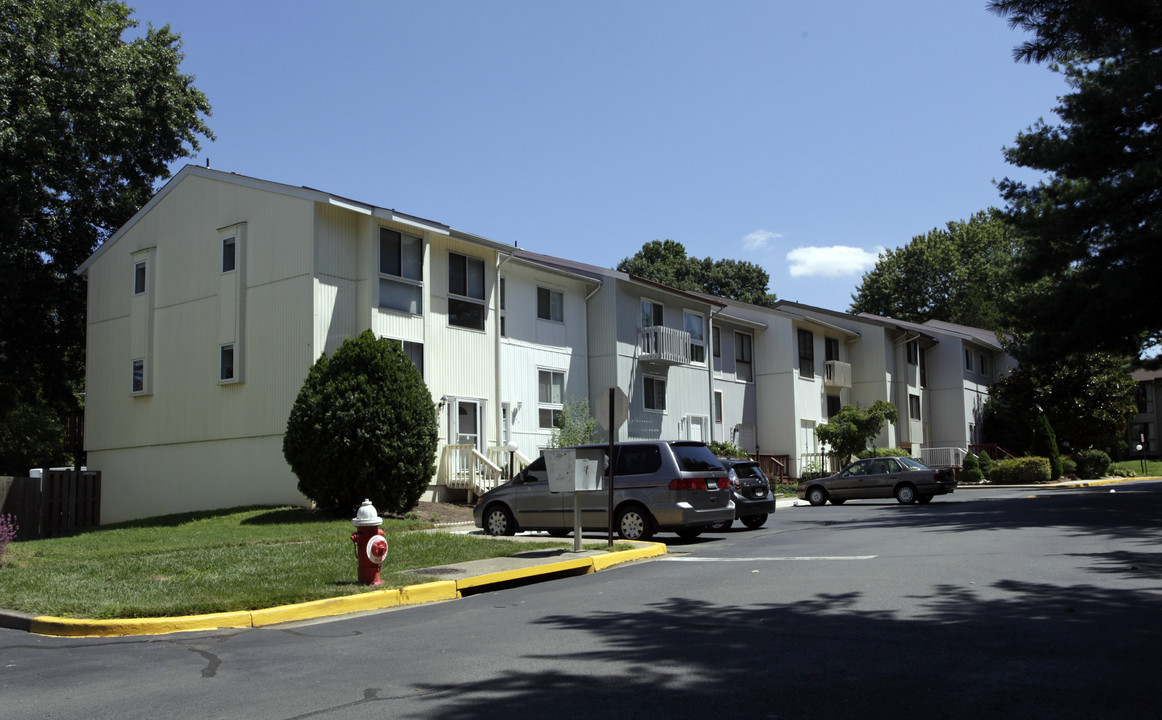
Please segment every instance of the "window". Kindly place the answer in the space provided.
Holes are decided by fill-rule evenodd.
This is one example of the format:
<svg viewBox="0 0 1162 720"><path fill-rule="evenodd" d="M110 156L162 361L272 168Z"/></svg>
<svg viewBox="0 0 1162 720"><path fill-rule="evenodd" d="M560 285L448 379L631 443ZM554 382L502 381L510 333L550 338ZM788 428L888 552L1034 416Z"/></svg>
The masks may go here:
<svg viewBox="0 0 1162 720"><path fill-rule="evenodd" d="M236 268L236 237L233 236L222 239L222 273L226 273L233 272Z"/></svg>
<svg viewBox="0 0 1162 720"><path fill-rule="evenodd" d="M827 406L826 410L828 419L838 414L841 408L841 397L833 395L827 395L826 400Z"/></svg>
<svg viewBox="0 0 1162 720"><path fill-rule="evenodd" d="M739 333L735 333L735 353L736 375L737 379L747 382L753 381L752 354L752 347L753 339L750 334Z"/></svg>
<svg viewBox="0 0 1162 720"><path fill-rule="evenodd" d="M982 352L979 356L979 371L981 375L985 376L989 376L989 359L987 355Z"/></svg>
<svg viewBox="0 0 1162 720"><path fill-rule="evenodd" d="M563 293L559 291L538 287L537 292L537 315L538 319L548 320L556 322L563 322Z"/></svg>
<svg viewBox="0 0 1162 720"><path fill-rule="evenodd" d="M797 331L798 341L799 371L802 378L814 378L814 349L813 332L806 330L800 329Z"/></svg>
<svg viewBox="0 0 1162 720"><path fill-rule="evenodd" d="M644 409L649 410L663 412L666 410L666 381L662 378L650 376L645 376L643 380L644 386Z"/></svg>
<svg viewBox="0 0 1162 720"><path fill-rule="evenodd" d="M507 283L505 277L499 277L499 309L500 335L507 338Z"/></svg>
<svg viewBox="0 0 1162 720"><path fill-rule="evenodd" d="M1138 383L1135 390L1135 402L1137 414L1153 414L1153 395L1151 391L1151 387L1145 383Z"/></svg>
<svg viewBox="0 0 1162 720"><path fill-rule="evenodd" d="M386 228L380 228L380 259L379 306L385 308L418 315L423 313L423 242L421 238L405 234Z"/></svg>
<svg viewBox="0 0 1162 720"><path fill-rule="evenodd" d="M423 344L415 342L397 340L393 340L403 351L409 358L417 368L422 376L423 372Z"/></svg>
<svg viewBox="0 0 1162 720"><path fill-rule="evenodd" d="M220 381L232 381L236 379L235 370L235 347L233 343L220 346Z"/></svg>
<svg viewBox="0 0 1162 720"><path fill-rule="evenodd" d="M918 365L918 342L914 340L906 343L907 363L910 365Z"/></svg>
<svg viewBox="0 0 1162 720"><path fill-rule="evenodd" d="M703 317L701 314L690 312L683 313L685 331L690 334L690 360L695 363L705 363L706 357L705 337Z"/></svg>
<svg viewBox="0 0 1162 720"><path fill-rule="evenodd" d="M146 262L142 261L136 263L134 267L134 294L138 295L146 292Z"/></svg>
<svg viewBox="0 0 1162 720"><path fill-rule="evenodd" d="M970 372L974 370L973 355L972 349L964 349L965 365L965 369Z"/></svg>
<svg viewBox="0 0 1162 720"><path fill-rule="evenodd" d="M714 422L719 424L723 422L723 397L721 391L714 391L714 406L713 410L714 416Z"/></svg>
<svg viewBox="0 0 1162 720"><path fill-rule="evenodd" d="M712 353L715 358L721 358L721 329L715 326L712 330Z"/></svg>
<svg viewBox="0 0 1162 720"><path fill-rule="evenodd" d="M913 394L909 394L909 415L911 420L916 421L921 421L921 405L920 396Z"/></svg>
<svg viewBox="0 0 1162 720"><path fill-rule="evenodd" d="M136 394L141 394L145 392L144 371L144 359L134 359L131 363L131 393Z"/></svg>
<svg viewBox="0 0 1162 720"><path fill-rule="evenodd" d="M449 289L448 312L449 324L458 327L484 331L485 321L484 291L485 287L483 260L449 252Z"/></svg>
<svg viewBox="0 0 1162 720"><path fill-rule="evenodd" d="M834 361L839 361L839 341L835 338L825 337L825 360L829 362Z"/></svg>
<svg viewBox="0 0 1162 720"><path fill-rule="evenodd" d="M642 327L663 326L663 305L647 300L642 300Z"/></svg>
<svg viewBox="0 0 1162 720"><path fill-rule="evenodd" d="M927 387L927 373L926 352L921 350L918 357L919 373L919 383L920 387Z"/></svg>
<svg viewBox="0 0 1162 720"><path fill-rule="evenodd" d="M543 429L549 429L557 427L562 409L564 390L564 372L549 370L539 370L538 375L539 427Z"/></svg>

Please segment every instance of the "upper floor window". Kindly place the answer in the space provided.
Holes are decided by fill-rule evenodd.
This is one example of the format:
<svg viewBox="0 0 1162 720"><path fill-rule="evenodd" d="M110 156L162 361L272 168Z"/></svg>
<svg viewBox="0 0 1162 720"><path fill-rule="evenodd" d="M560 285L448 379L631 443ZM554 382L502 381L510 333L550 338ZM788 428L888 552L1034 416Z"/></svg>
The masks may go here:
<svg viewBox="0 0 1162 720"><path fill-rule="evenodd" d="M917 365L918 363L919 349L918 342L914 340L906 342L907 363L910 365Z"/></svg>
<svg viewBox="0 0 1162 720"><path fill-rule="evenodd" d="M471 329L484 330L486 311L484 300L485 293L484 264L483 260L454 253L449 253L449 285L448 316L450 325Z"/></svg>
<svg viewBox="0 0 1162 720"><path fill-rule="evenodd" d="M134 267L134 295L142 294L146 292L146 261L138 261Z"/></svg>
<svg viewBox="0 0 1162 720"><path fill-rule="evenodd" d="M543 429L549 429L557 427L562 409L564 390L564 372L548 370L538 370L539 427Z"/></svg>
<svg viewBox="0 0 1162 720"><path fill-rule="evenodd" d="M380 228L379 253L379 306L418 315L423 313L423 242L421 238L405 234L386 228Z"/></svg>
<svg viewBox="0 0 1162 720"><path fill-rule="evenodd" d="M641 306L642 310L642 327L661 326L664 324L663 319L663 308L662 304L647 300L642 300Z"/></svg>
<svg viewBox="0 0 1162 720"><path fill-rule="evenodd" d="M131 393L136 394L143 394L145 390L145 363L144 359L135 359L131 361Z"/></svg>
<svg viewBox="0 0 1162 720"><path fill-rule="evenodd" d="M563 310L564 296L562 292L542 287L537 287L537 315L538 319L548 320L556 322L563 322Z"/></svg>
<svg viewBox="0 0 1162 720"><path fill-rule="evenodd" d="M971 373L974 369L973 353L971 349L966 348L964 351L965 363L965 369Z"/></svg>
<svg viewBox="0 0 1162 720"><path fill-rule="evenodd" d="M839 340L835 338L825 337L825 360L829 362L840 360L839 353Z"/></svg>
<svg viewBox="0 0 1162 720"><path fill-rule="evenodd" d="M236 379L235 370L235 347L233 343L220 346L220 375L219 379L223 382L232 381Z"/></svg>
<svg viewBox="0 0 1162 720"><path fill-rule="evenodd" d="M979 354L979 371L981 375L989 376L990 372L988 355L983 352Z"/></svg>
<svg viewBox="0 0 1162 720"><path fill-rule="evenodd" d="M753 337L748 334L735 332L735 355L736 375L738 379L748 382L753 381Z"/></svg>
<svg viewBox="0 0 1162 720"><path fill-rule="evenodd" d="M712 353L715 358L721 358L721 329L717 326L712 328Z"/></svg>
<svg viewBox="0 0 1162 720"><path fill-rule="evenodd" d="M690 335L690 360L695 363L704 363L706 358L706 347L704 327L704 319L701 314L685 311L683 315L685 331Z"/></svg>
<svg viewBox="0 0 1162 720"><path fill-rule="evenodd" d="M500 333L501 337L507 337L507 283L505 277L499 277L499 311Z"/></svg>
<svg viewBox="0 0 1162 720"><path fill-rule="evenodd" d="M911 420L916 421L921 420L921 400L919 395L913 394L909 394L909 415Z"/></svg>
<svg viewBox="0 0 1162 720"><path fill-rule="evenodd" d="M236 256L236 236L230 236L222 240L221 273L228 273L235 270L237 261Z"/></svg>
<svg viewBox="0 0 1162 720"><path fill-rule="evenodd" d="M806 330L800 328L797 332L798 342L799 372L801 377L806 378L814 378L814 349L813 332Z"/></svg>

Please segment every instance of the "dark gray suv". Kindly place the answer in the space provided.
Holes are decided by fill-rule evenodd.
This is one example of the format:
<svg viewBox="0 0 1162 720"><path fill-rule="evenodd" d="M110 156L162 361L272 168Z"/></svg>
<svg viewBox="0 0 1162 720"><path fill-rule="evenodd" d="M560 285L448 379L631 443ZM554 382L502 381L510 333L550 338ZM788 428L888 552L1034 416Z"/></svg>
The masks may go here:
<svg viewBox="0 0 1162 720"><path fill-rule="evenodd" d="M731 500L730 483L727 472L706 446L699 442L644 441L616 443L615 448L614 526L622 539L645 540L658 531L673 531L685 539L692 539L714 523L733 520L735 509ZM568 535L574 526L572 493L550 493L545 460L541 456L510 481L484 494L474 508L474 524L490 535L511 535L518 531L543 530L561 536ZM608 528L608 490L580 492L583 530L602 530ZM588 445L583 448L604 450L606 481L608 477L608 445Z"/></svg>

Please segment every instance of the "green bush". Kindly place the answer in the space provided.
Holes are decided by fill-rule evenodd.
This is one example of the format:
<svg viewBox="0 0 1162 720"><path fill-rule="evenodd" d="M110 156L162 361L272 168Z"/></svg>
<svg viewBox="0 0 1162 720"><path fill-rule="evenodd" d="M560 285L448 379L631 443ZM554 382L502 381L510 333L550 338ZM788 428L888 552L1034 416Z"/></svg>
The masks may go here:
<svg viewBox="0 0 1162 720"><path fill-rule="evenodd" d="M804 481L826 477L830 475L822 466L814 462L810 462L805 464L800 474L800 481Z"/></svg>
<svg viewBox="0 0 1162 720"><path fill-rule="evenodd" d="M996 462L990 475L990 481L999 484L1030 484L1045 483L1051 480L1051 466L1049 458L1039 457L1022 457L1024 458L1007 459Z"/></svg>
<svg viewBox="0 0 1162 720"><path fill-rule="evenodd" d="M397 342L376 338L369 329L357 337L345 341L329 359L324 353L310 370L288 418L282 453L298 478L298 489L321 509L331 513L354 513L365 497L382 513L402 514L414 508L436 470L437 427L431 396L419 371Z"/></svg>
<svg viewBox="0 0 1162 720"><path fill-rule="evenodd" d="M1111 464L1111 458L1103 451L1095 449L1089 449L1079 453L1076 459L1078 477L1082 479L1096 479L1107 475Z"/></svg>
<svg viewBox="0 0 1162 720"><path fill-rule="evenodd" d="M1037 419L1034 431L1033 443L1031 450L1033 455L1047 458L1050 462L1051 480L1059 479L1063 471L1061 457L1057 444L1055 434L1046 416L1042 413Z"/></svg>
<svg viewBox="0 0 1162 720"><path fill-rule="evenodd" d="M912 453L908 450L903 448L896 447L894 448L871 448L860 451L856 456L859 459L863 459L879 457L910 457Z"/></svg>
<svg viewBox="0 0 1162 720"><path fill-rule="evenodd" d="M708 444L709 449L713 452L716 457L735 458L748 458L749 456L746 452L731 442L723 441L714 441Z"/></svg>
<svg viewBox="0 0 1162 720"><path fill-rule="evenodd" d="M1077 476L1077 463L1073 458L1066 456L1062 456L1062 476L1066 477L1073 476Z"/></svg>
<svg viewBox="0 0 1162 720"><path fill-rule="evenodd" d="M962 482L969 483L978 483L985 479L981 471L979 461L976 456L969 452L965 456L962 466L962 470L960 478Z"/></svg>
<svg viewBox="0 0 1162 720"><path fill-rule="evenodd" d="M991 477L991 473L995 465L995 462L991 456L983 452L978 455L978 460L981 472L985 480L989 480Z"/></svg>

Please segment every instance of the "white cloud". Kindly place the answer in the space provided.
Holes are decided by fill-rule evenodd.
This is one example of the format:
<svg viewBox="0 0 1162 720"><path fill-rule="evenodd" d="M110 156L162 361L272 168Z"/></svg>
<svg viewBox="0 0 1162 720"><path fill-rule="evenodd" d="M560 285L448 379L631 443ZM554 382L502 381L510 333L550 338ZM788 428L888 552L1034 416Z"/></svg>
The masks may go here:
<svg viewBox="0 0 1162 720"><path fill-rule="evenodd" d="M765 249L772 241L782 237L782 234L764 230L758 230L748 234L742 239L743 243L744 249L750 251Z"/></svg>
<svg viewBox="0 0 1162 720"><path fill-rule="evenodd" d="M786 259L790 266L788 271L792 277L809 277L813 276L834 277L860 275L875 265L884 248L879 246L873 251L847 246L832 246L830 247L806 247L796 248L787 253Z"/></svg>

